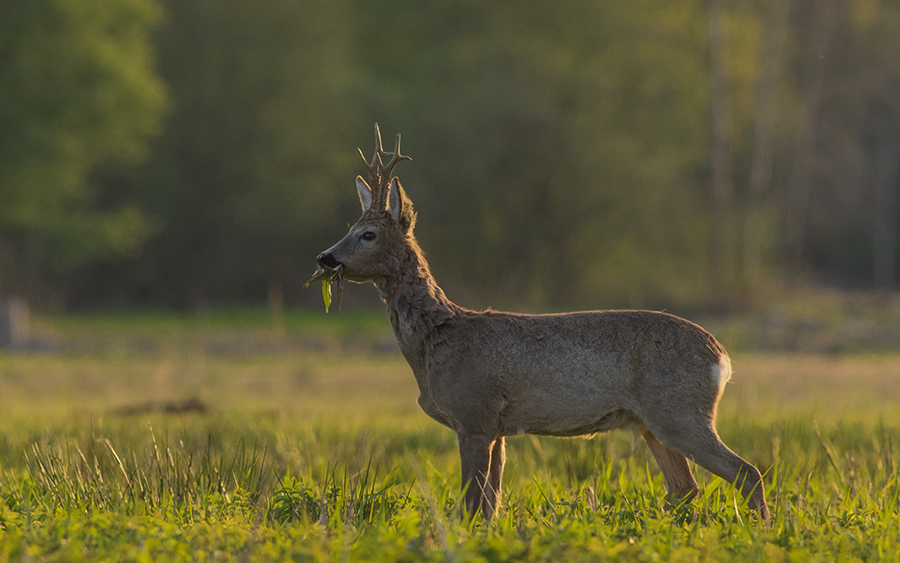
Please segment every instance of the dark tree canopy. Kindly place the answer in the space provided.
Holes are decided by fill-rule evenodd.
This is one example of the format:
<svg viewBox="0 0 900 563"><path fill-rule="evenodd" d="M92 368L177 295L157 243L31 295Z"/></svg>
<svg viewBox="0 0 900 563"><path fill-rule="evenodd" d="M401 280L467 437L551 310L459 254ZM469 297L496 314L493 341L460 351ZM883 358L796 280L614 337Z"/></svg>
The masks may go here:
<svg viewBox="0 0 900 563"><path fill-rule="evenodd" d="M100 177L125 163L133 164L146 155L147 140L158 131L166 100L164 84L154 72L153 50L148 33L162 12L151 0L118 0L99 3L40 0L25 2L3 0L0 22L0 215L0 292L24 291L42 285L43 280L97 258L134 252L145 239L149 228L138 206L109 206L103 201Z"/></svg>
<svg viewBox="0 0 900 563"><path fill-rule="evenodd" d="M101 3L5 1L0 32L0 264L6 264L2 287L45 288L77 304L140 303L187 306L206 301L260 300L283 290L289 300L316 299L300 289L317 252L338 238L359 213L352 181L362 171L355 148L370 151L372 123L378 121L387 137L399 131L413 160L397 170L420 216L418 234L439 280L454 299L471 306L517 306L532 309L625 306L714 308L754 303L775 287L812 282L859 288L897 289L900 260L900 5L882 0L791 0L780 4L689 0L670 2L473 2L332 0L244 2L236 0L112 0ZM169 91L168 118L164 116L163 83Z"/></svg>

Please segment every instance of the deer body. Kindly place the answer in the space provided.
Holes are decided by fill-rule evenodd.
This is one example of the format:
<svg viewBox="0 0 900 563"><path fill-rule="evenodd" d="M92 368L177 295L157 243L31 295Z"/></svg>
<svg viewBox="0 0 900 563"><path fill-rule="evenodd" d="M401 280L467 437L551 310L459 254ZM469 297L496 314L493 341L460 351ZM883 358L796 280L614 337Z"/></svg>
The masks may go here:
<svg viewBox="0 0 900 563"><path fill-rule="evenodd" d="M524 315L490 311L476 312L454 305L436 285L412 232L416 218L399 182L389 174L399 158L399 135L394 153L382 151L376 125L377 151L369 167L371 187L361 178L356 179L364 214L341 241L317 257L322 266L342 269L347 280L375 283L387 306L399 347L414 372L420 391L419 404L428 415L455 431L459 442L466 507L473 516L479 509L488 520L499 503L505 458L504 437L523 433L573 437L626 427L641 434L664 473L672 502L683 502L695 496L698 488L687 462L688 458L738 487L764 519L769 517L759 471L723 445L714 428L717 402L732 372L727 352L709 333L691 322L663 313L644 311L603 311L545 315ZM380 164L383 156L393 156L388 168Z"/></svg>
<svg viewBox="0 0 900 563"><path fill-rule="evenodd" d="M720 375L728 371L704 357L681 358L676 351L678 341L693 337L701 347L702 341L674 319L663 316L656 320L663 332L646 336L638 332L650 313L630 312L598 312L539 317L484 313L462 313L443 327L438 341L416 361L432 367L417 374L423 403L431 405L455 429L493 436L506 436L526 433L563 436L575 436L609 430L651 418L650 408L669 418L681 416L679 411L668 406L682 399L694 402L699 394L712 406L718 398ZM616 345L623 336L635 336L624 351Z"/></svg>

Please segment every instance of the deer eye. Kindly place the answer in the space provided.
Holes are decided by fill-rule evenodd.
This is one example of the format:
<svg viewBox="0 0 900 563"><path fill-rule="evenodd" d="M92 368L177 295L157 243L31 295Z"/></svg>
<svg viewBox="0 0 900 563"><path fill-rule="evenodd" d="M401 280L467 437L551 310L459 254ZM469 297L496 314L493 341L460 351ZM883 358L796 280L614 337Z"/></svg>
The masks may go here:
<svg viewBox="0 0 900 563"><path fill-rule="evenodd" d="M374 241L377 237L376 233L371 231L367 231L362 234L360 238L363 240L368 241Z"/></svg>

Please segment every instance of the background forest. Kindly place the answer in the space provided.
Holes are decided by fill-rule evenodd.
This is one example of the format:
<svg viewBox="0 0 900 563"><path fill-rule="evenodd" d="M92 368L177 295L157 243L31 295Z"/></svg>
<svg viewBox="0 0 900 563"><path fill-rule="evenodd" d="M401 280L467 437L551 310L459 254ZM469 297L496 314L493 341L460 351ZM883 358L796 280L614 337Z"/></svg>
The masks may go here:
<svg viewBox="0 0 900 563"><path fill-rule="evenodd" d="M282 300L299 305L317 302L320 292L301 289L318 252L335 242L359 215L353 178L362 171L356 147L370 154L376 120L388 140L401 131L404 151L414 158L396 169L419 214L418 236L447 295L464 305L549 309L627 306L714 310L750 307L774 293L811 286L897 290L900 266L900 3L896 0L770 0L584 1L286 0L108 0L93 2L0 0L0 295L22 295L44 308L147 305L186 308L219 302ZM373 290L348 299L375 299Z"/></svg>

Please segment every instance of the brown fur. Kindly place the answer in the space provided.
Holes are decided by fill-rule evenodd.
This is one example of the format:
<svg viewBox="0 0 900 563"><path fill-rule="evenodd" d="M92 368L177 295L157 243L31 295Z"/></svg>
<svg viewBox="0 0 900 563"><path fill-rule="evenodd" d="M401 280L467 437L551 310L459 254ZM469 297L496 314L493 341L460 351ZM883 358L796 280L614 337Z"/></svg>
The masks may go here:
<svg viewBox="0 0 900 563"><path fill-rule="evenodd" d="M687 459L738 486L764 520L769 517L759 470L729 450L719 439L714 426L717 404L724 384L713 375L728 379L731 368L727 353L714 337L697 325L665 313L642 311L602 311L549 315L523 315L490 311L476 312L454 305L436 284L412 232L416 216L397 178L390 181L389 192L373 199L361 177L356 180L365 212L344 238L318 257L323 266L342 265L347 280L374 283L387 306L396 339L416 378L420 390L419 405L430 416L458 433L466 510L473 516L479 509L488 521L500 503L502 473L505 461L504 437L524 433L571 437L627 427L642 435L665 475L671 504L689 501L698 490Z"/></svg>

